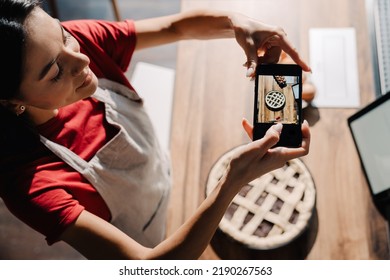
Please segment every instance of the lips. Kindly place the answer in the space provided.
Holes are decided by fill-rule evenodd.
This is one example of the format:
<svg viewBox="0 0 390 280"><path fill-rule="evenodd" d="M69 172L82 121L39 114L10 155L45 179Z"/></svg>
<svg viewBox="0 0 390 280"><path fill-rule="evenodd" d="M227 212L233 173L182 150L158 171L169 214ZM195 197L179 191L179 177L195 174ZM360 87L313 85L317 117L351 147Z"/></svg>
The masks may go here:
<svg viewBox="0 0 390 280"><path fill-rule="evenodd" d="M89 85L92 81L92 75L91 71L89 67L87 67L86 72L86 74L81 85L77 88L77 90L81 89Z"/></svg>

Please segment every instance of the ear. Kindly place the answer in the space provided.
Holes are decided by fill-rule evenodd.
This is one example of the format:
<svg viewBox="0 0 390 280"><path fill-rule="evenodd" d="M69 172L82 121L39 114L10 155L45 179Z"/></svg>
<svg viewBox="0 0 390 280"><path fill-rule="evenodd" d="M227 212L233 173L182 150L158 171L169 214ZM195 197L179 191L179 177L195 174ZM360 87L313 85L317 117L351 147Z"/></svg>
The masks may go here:
<svg viewBox="0 0 390 280"><path fill-rule="evenodd" d="M16 101L6 100L0 100L0 105L1 105L6 108L12 112L13 112L18 116L24 112L26 108L24 105Z"/></svg>

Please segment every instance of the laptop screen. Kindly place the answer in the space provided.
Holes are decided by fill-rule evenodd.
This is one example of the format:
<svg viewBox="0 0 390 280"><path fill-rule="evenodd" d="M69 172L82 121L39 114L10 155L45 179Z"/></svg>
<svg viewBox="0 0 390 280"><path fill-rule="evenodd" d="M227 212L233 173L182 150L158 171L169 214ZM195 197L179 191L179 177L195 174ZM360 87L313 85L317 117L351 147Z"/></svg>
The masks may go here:
<svg viewBox="0 0 390 280"><path fill-rule="evenodd" d="M365 173L366 178L371 189L372 194L375 195L387 190L390 189L390 93L387 93L366 107L356 113L348 119L349 126Z"/></svg>

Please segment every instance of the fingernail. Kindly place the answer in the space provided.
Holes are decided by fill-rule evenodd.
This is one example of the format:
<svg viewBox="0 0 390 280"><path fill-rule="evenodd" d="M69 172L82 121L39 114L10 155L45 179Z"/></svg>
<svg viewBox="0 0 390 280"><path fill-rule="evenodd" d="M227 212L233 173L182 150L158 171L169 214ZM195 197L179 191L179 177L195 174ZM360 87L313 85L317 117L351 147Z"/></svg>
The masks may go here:
<svg viewBox="0 0 390 280"><path fill-rule="evenodd" d="M251 67L249 68L248 68L246 73L246 77L252 77L254 73L254 69Z"/></svg>
<svg viewBox="0 0 390 280"><path fill-rule="evenodd" d="M273 126L274 130L275 130L280 134L283 128L283 127L282 123L277 123L277 124Z"/></svg>

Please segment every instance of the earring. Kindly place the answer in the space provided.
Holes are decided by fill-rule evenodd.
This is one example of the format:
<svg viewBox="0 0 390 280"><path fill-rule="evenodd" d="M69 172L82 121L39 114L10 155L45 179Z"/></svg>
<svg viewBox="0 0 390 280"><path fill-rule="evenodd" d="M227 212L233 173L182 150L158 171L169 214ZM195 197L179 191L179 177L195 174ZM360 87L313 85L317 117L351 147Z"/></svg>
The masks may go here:
<svg viewBox="0 0 390 280"><path fill-rule="evenodd" d="M22 106L19 106L19 109L17 113L15 114L18 116L22 114L22 112L23 114L26 108L24 105L20 105Z"/></svg>

